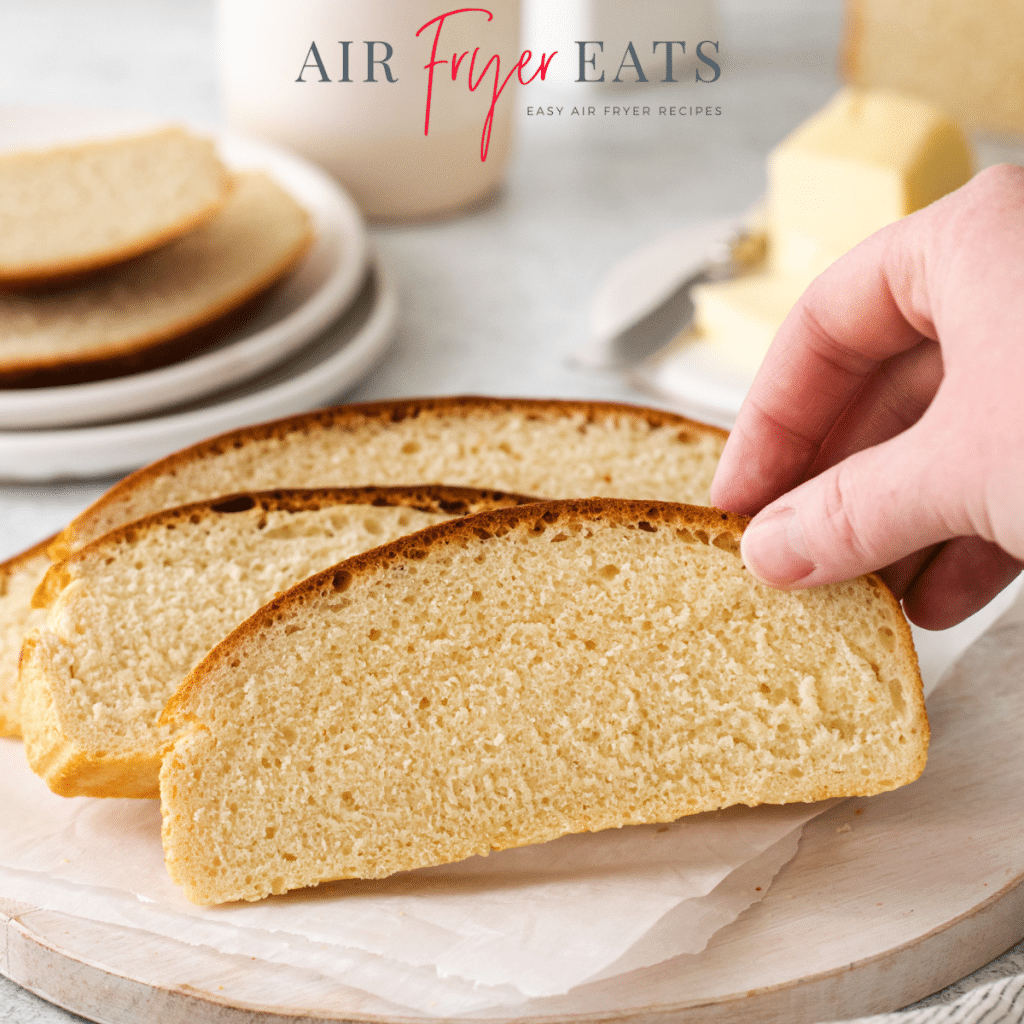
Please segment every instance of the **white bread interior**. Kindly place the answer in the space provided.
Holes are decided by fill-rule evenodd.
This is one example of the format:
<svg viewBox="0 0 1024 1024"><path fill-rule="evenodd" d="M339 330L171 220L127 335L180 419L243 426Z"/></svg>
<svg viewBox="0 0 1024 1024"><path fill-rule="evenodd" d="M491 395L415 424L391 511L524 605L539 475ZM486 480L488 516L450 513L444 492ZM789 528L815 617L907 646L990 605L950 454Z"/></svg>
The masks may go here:
<svg viewBox="0 0 1024 1024"><path fill-rule="evenodd" d="M193 230L215 215L228 199L231 177L219 160L213 141L195 136L180 127L173 126L150 133L41 151L14 152L0 157L0 271L0 285L15 286L37 285L121 262Z"/></svg>
<svg viewBox="0 0 1024 1024"><path fill-rule="evenodd" d="M758 584L743 567L737 550L744 520L712 509L648 502L599 499L523 505L442 524L354 558L295 586L241 625L199 664L168 704L164 720L179 733L160 773L168 871L195 903L252 900L333 879L378 877L577 832L660 821L730 805L789 802L878 793L914 780L925 765L928 731L918 670L907 623L891 594L876 577L804 591L782 592Z"/></svg>

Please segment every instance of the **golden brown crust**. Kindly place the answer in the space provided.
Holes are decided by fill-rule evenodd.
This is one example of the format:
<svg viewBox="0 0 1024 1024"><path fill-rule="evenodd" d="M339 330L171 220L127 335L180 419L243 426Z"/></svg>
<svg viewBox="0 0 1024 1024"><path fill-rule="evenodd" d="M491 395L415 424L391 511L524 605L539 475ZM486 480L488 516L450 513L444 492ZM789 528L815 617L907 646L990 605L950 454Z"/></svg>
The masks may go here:
<svg viewBox="0 0 1024 1024"><path fill-rule="evenodd" d="M353 557L310 577L275 598L229 634L192 670L166 705L161 721L168 723L178 716L186 716L193 694L221 660L233 658L235 645L257 634L279 614L327 591L341 592L348 589L354 579L384 570L396 563L422 559L430 548L460 543L464 538L499 536L525 524L533 524L536 530L551 528L564 520L597 520L643 529L643 523L663 523L696 532L707 531L709 541L738 554L740 538L750 518L714 508L651 500L588 498L541 502L498 509L435 525ZM880 595L889 607L904 650L914 651L911 633L898 602L879 577L874 574L860 578ZM904 668L917 680L918 693L924 693L916 658L904 658ZM730 539L726 544L720 540L723 533Z"/></svg>
<svg viewBox="0 0 1024 1024"><path fill-rule="evenodd" d="M150 371L192 358L222 341L245 326L259 311L276 281L272 281L257 294L247 297L240 305L173 336L148 340L127 347L93 350L94 354L16 364L12 362L0 369L0 388L26 389L72 385Z"/></svg>
<svg viewBox="0 0 1024 1024"><path fill-rule="evenodd" d="M116 269L120 265L202 227L216 216L224 207L230 194L230 183L226 181L226 186L220 198L199 210L190 218L176 225L151 234L104 256L97 255L68 261L59 267L23 269L0 266L0 290L34 291L70 287L83 283L99 272Z"/></svg>
<svg viewBox="0 0 1024 1024"><path fill-rule="evenodd" d="M32 559L43 553L48 551L55 541L59 538L60 534L58 533L44 539L27 549L0 563L0 598L5 597L7 581L13 572L17 570L19 565Z"/></svg>
<svg viewBox="0 0 1024 1024"><path fill-rule="evenodd" d="M271 287L296 267L306 253L314 237L309 219L306 214L306 231L291 250L241 290L226 298L217 305L198 310L188 319L119 344L106 344L75 355L6 361L0 368L0 388L30 388L59 386L82 383L151 370L187 359L212 346L248 321L256 311Z"/></svg>
<svg viewBox="0 0 1024 1024"><path fill-rule="evenodd" d="M42 579L33 594L31 601L31 607L38 609L49 608L60 594L72 581L72 577L66 566L66 562L52 564L46 571Z"/></svg>
<svg viewBox="0 0 1024 1024"><path fill-rule="evenodd" d="M220 167L221 189L220 194L203 207L198 208L188 217L184 217L175 224L150 232L103 254L97 253L63 261L59 264L24 266L0 265L0 290L13 289L23 290L46 289L72 285L96 272L118 265L200 228L215 217L226 205L232 191L232 179L226 168ZM136 140L128 138L55 147L38 156L66 156L119 145ZM173 125L163 129L136 137L141 139L178 134L182 130Z"/></svg>
<svg viewBox="0 0 1024 1024"><path fill-rule="evenodd" d="M72 579L68 566L123 541L132 542L137 535L148 530L185 521L196 523L217 515L248 511L258 506L265 512L292 512L315 511L338 505L369 505L379 507L405 507L427 512L462 516L485 510L538 502L538 498L495 490L439 485L369 486L345 488L284 488L271 491L241 492L170 508L143 517L101 536L49 568L31 600L34 608L48 608Z"/></svg>
<svg viewBox="0 0 1024 1024"><path fill-rule="evenodd" d="M401 422L408 419L456 414L466 418L477 412L519 412L530 418L567 418L581 414L590 422L608 421L618 417L641 418L653 428L675 427L693 437L712 436L724 440L728 432L667 411L623 403L551 399L497 398L475 395L402 399L339 406L275 420L226 432L179 451L129 474L71 522L51 546L49 553L54 560L63 559L80 544L83 534L88 537L91 525L141 484L165 474L174 474L183 466L256 440L283 438L291 434L310 434L317 431L340 429L355 430L367 422Z"/></svg>

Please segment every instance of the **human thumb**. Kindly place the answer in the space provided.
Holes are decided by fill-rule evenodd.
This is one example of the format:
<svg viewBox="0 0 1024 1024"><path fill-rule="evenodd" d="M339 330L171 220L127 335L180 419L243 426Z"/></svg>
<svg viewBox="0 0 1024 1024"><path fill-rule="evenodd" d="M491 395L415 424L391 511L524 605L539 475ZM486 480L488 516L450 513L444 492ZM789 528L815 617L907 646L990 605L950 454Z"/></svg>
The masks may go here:
<svg viewBox="0 0 1024 1024"><path fill-rule="evenodd" d="M853 455L777 499L755 516L742 537L741 551L744 563L757 580L776 587L792 589L845 580L890 565L906 555L959 534L974 532L954 506L960 493L948 479L950 460L937 457L937 446L931 444L913 427L893 439Z"/></svg>

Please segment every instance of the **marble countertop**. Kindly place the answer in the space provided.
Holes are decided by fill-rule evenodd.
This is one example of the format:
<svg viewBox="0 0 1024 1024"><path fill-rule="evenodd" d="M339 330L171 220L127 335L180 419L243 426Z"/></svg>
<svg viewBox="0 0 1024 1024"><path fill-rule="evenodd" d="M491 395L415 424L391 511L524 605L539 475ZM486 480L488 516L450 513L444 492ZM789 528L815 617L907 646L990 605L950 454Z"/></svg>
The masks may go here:
<svg viewBox="0 0 1024 1024"><path fill-rule="evenodd" d="M568 355L584 339L586 305L601 276L629 251L683 224L743 211L764 192L764 156L786 133L823 103L836 88L841 16L840 0L719 0L722 49L729 54L715 95L724 112L714 119L565 120L528 118L519 100L516 147L503 195L471 215L427 225L373 228L372 245L397 282L401 309L396 341L387 356L344 400L466 392L649 401L615 375L574 367ZM74 104L142 111L212 122L218 121L213 0L5 0L0 7L0 104ZM60 528L110 484L110 480L39 485L0 484L0 559ZM0 976L0 1020L37 1024L80 1019L38 999ZM935 999L944 999L983 980L1024 970L1024 943L998 961ZM653 86L642 100L678 102L683 86Z"/></svg>

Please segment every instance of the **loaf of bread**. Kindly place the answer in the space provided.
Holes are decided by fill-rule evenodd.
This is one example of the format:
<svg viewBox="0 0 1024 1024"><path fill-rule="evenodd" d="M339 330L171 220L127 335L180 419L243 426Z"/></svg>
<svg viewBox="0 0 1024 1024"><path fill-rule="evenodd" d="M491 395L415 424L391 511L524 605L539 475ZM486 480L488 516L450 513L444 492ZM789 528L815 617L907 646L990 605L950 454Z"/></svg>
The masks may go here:
<svg viewBox="0 0 1024 1024"><path fill-rule="evenodd" d="M28 764L63 796L157 797L161 749L170 735L157 724L165 703L191 668L225 635L272 597L308 576L352 555L453 516L526 502L533 499L491 491L425 487L284 491L241 494L166 510L109 533L48 570L33 603L51 609L46 624L28 636L22 660L18 699Z"/></svg>
<svg viewBox="0 0 1024 1024"><path fill-rule="evenodd" d="M967 128L1024 136L1024 65L1021 61L1018 42L1024 32L1024 6L1017 0L991 0L983 5L967 0L845 0L845 20L842 59L845 80L856 85L895 89L938 105Z"/></svg>
<svg viewBox="0 0 1024 1024"><path fill-rule="evenodd" d="M164 845L169 872L197 904L252 900L333 879L378 877L579 832L661 821L735 804L778 803L877 793L914 780L925 766L928 727L910 631L895 599L878 578L788 593L759 585L738 557L743 520L712 509L656 502L592 499L523 505L441 524L353 558L302 582L266 605L212 650L168 703L163 722L177 735L160 771Z"/></svg>
<svg viewBox="0 0 1024 1024"><path fill-rule="evenodd" d="M228 199L230 179L210 140L195 137L177 126L148 134L89 143L55 150L11 153L0 158L0 286L31 287L121 262L189 232L214 216Z"/></svg>
<svg viewBox="0 0 1024 1024"><path fill-rule="evenodd" d="M710 484L727 434L668 412L638 406L571 401L457 397L403 400L337 407L226 433L180 451L126 477L80 515L48 546L49 557L57 562L104 533L151 512L236 491L288 487L337 487L441 482L558 498L591 496L648 497L700 504L708 503ZM17 676L17 657L25 634L17 635L17 622L29 614L23 594L32 592L42 578L39 554L28 559L27 553L14 560L27 585L0 595L0 618L12 635L0 667L0 687L12 685Z"/></svg>
<svg viewBox="0 0 1024 1024"><path fill-rule="evenodd" d="M204 225L170 243L74 287L54 291L0 294L0 387L49 386L87 381L148 369L183 359L220 337L223 319L266 289L297 263L312 239L309 215L267 175L254 171L238 177L222 210Z"/></svg>

